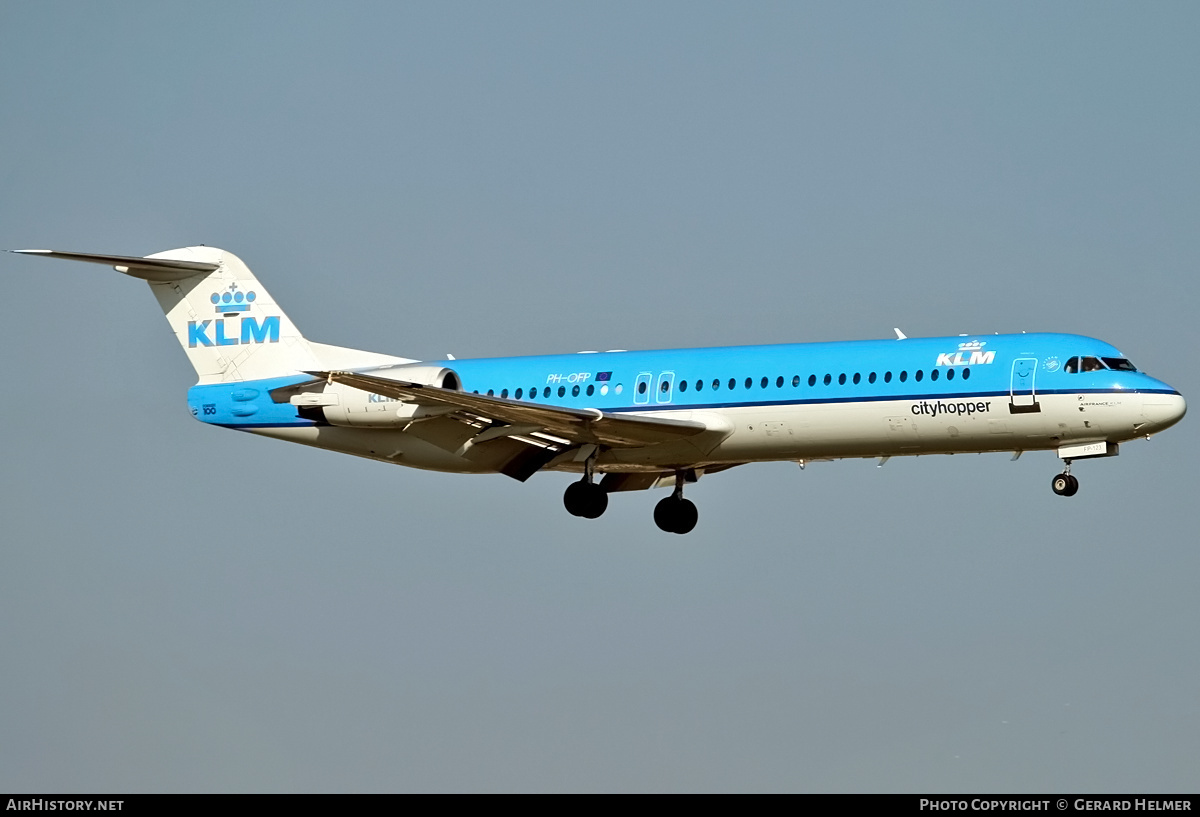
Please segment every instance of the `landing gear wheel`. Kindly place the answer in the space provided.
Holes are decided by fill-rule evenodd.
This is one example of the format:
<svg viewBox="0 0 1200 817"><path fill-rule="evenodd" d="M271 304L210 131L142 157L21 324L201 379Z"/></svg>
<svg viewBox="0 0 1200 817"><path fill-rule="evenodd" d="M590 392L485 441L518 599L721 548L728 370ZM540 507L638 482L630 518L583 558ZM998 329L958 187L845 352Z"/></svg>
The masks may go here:
<svg viewBox="0 0 1200 817"><path fill-rule="evenodd" d="M661 500L654 508L654 520L657 526L663 531L679 534L685 534L694 529L698 520L698 512L694 503L681 497L672 496Z"/></svg>
<svg viewBox="0 0 1200 817"><path fill-rule="evenodd" d="M594 519L602 515L608 507L608 494L600 485L584 481L578 481L570 484L564 494L563 500L566 510L572 515L585 518Z"/></svg>
<svg viewBox="0 0 1200 817"><path fill-rule="evenodd" d="M1078 492L1079 484L1078 479L1067 473L1063 473L1054 477L1052 481L1052 489L1055 494L1062 496L1073 496Z"/></svg>

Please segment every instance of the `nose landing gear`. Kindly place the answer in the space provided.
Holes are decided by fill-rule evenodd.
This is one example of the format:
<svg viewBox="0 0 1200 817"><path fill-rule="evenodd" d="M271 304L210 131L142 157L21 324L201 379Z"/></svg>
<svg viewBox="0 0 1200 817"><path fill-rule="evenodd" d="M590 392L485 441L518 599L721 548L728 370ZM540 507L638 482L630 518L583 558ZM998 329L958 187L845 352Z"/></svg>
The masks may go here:
<svg viewBox="0 0 1200 817"><path fill-rule="evenodd" d="M694 503L682 497L684 474L680 471L676 476L676 486L671 496L661 500L654 508L654 520L657 526L665 532L680 534L685 534L694 529L698 520L698 512Z"/></svg>
<svg viewBox="0 0 1200 817"><path fill-rule="evenodd" d="M1068 458L1065 462L1065 467L1064 472L1054 477L1051 486L1053 491L1056 495L1069 497L1074 495L1078 492L1079 484L1078 479L1071 475L1070 470L1071 461Z"/></svg>

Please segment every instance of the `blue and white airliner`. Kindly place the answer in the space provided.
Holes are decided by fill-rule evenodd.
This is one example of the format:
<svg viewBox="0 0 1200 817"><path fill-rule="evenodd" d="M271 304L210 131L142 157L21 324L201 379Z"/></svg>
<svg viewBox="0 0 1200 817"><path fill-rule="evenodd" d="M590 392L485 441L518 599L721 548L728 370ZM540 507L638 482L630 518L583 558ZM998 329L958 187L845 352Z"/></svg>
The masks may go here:
<svg viewBox="0 0 1200 817"><path fill-rule="evenodd" d="M822 460L979 452L1055 451L1066 465L1052 481L1053 493L1071 497L1079 488L1070 466L1075 459L1116 456L1121 443L1161 432L1185 416L1186 402L1176 389L1140 371L1114 347L1100 340L1068 334L971 335L887 340L643 351L582 352L577 354L427 362L327 345L306 339L237 256L216 248L196 245L141 258L25 249L26 254L102 264L147 281L200 380L187 392L190 411L201 422L397 464L446 472L500 473L521 481L542 470L581 474L566 490L563 503L572 515L595 519L605 511L611 493L662 487L674 490L654 507L654 521L663 532L688 533L698 521L695 505L683 497L684 486L700 477L750 462Z"/></svg>

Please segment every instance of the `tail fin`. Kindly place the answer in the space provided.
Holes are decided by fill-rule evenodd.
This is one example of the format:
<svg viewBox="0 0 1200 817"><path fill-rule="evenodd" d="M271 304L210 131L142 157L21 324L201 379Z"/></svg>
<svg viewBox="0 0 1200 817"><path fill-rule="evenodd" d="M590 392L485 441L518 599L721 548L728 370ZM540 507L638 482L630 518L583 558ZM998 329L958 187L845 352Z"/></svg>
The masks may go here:
<svg viewBox="0 0 1200 817"><path fill-rule="evenodd" d="M164 251L144 258L22 249L17 252L114 266L118 271L147 281L163 310L172 329L203 384L247 380L286 375L319 367L317 353L240 259L233 254L213 247L199 246Z"/></svg>

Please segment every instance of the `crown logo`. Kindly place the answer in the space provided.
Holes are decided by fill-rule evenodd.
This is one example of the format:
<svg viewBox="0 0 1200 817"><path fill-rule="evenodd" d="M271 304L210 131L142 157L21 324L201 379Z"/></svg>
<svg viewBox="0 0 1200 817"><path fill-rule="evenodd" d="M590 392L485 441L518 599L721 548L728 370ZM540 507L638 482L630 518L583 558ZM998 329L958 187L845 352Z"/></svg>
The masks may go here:
<svg viewBox="0 0 1200 817"><path fill-rule="evenodd" d="M231 315L249 311L251 303L257 298L255 291L242 292L238 287L237 283L233 282L226 290L220 293L214 292L209 298L215 307L215 312L227 315Z"/></svg>
<svg viewBox="0 0 1200 817"><path fill-rule="evenodd" d="M982 342L978 340L971 340L971 341L960 343L957 350L965 352L980 351L986 344L986 342Z"/></svg>

